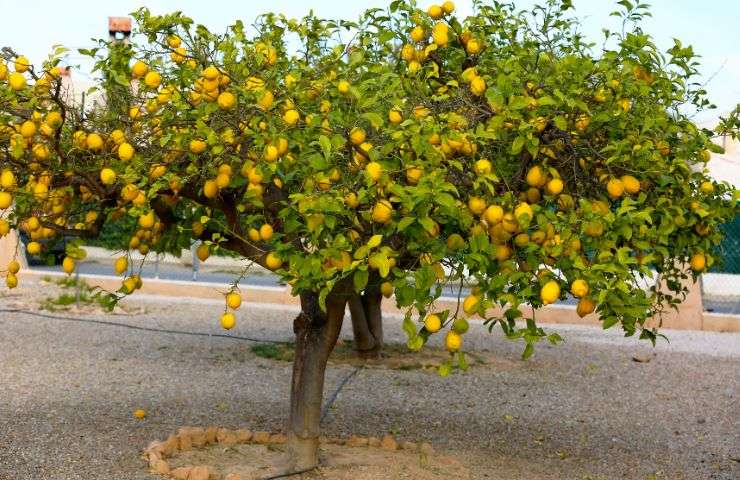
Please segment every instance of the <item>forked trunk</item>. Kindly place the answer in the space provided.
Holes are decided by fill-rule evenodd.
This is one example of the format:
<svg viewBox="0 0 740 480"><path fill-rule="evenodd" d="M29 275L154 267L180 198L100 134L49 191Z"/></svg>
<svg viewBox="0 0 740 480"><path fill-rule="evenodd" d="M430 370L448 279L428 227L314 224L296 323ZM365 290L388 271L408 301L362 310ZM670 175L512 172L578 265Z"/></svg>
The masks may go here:
<svg viewBox="0 0 740 480"><path fill-rule="evenodd" d="M354 346L360 356L364 358L379 358L383 349L383 340L382 317L381 307L382 297L380 290L377 286L368 287L362 294L353 294L349 299L349 305L352 323L354 338Z"/></svg>
<svg viewBox="0 0 740 480"><path fill-rule="evenodd" d="M289 463L285 468L285 472L310 470L318 465L318 449L325 370L328 358L337 341L341 328L348 296L332 292L326 299L326 313L320 309L317 294L301 294L301 312L294 322L294 332L296 336L296 346L291 389L290 412L287 431L288 435Z"/></svg>

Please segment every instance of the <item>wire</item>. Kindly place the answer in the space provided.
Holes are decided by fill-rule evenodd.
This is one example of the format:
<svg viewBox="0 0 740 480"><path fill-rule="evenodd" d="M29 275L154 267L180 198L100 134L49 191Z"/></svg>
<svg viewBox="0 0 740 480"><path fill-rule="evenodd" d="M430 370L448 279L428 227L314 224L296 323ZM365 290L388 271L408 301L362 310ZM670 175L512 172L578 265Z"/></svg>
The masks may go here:
<svg viewBox="0 0 740 480"><path fill-rule="evenodd" d="M20 309L0 309L0 313L21 313L42 318L83 323L88 323L100 325L126 328L134 330L153 332L193 336L215 337L260 343L287 344L293 343L289 341L267 339L262 339L250 337L217 333L195 332L147 327L115 322L85 318L68 317L41 313Z"/></svg>
<svg viewBox="0 0 740 480"><path fill-rule="evenodd" d="M328 414L330 409L336 400L339 394L345 385L357 374L358 374L362 367L357 366L341 381L333 393L329 398L325 404L322 410L320 418L320 423L324 423L323 422Z"/></svg>

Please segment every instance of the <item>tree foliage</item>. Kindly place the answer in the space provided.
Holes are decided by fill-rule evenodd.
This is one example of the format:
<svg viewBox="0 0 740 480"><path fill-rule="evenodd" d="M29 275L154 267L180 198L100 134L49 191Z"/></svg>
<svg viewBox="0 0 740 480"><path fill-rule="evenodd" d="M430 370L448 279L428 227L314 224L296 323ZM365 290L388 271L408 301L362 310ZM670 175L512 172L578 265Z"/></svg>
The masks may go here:
<svg viewBox="0 0 740 480"><path fill-rule="evenodd" d="M26 228L34 240L62 235L97 236L106 222L131 226L121 250L178 251L196 238L204 241L200 256L224 248L275 271L294 293L313 292L323 302L341 283L351 282L357 292L378 285L408 312L404 326L411 348L419 348L437 331L446 332L448 349L459 351L468 315L479 315L511 337L525 339L529 355L535 342L547 335L526 312L574 294L581 314L595 310L606 328L619 323L627 333L655 339L655 330L643 328L646 320L679 303L686 292L685 280L712 265L721 234L718 226L737 215L737 199L730 185L713 181L705 171L713 133L695 126L685 112L687 107L707 108L705 92L695 84L698 64L692 49L679 43L663 53L639 26L646 6L621 1L622 32L607 32L599 48L583 39L569 1L550 1L527 12L502 2L479 2L473 17L455 18L451 2L422 11L413 3L395 0L385 9L370 9L356 21L325 20L310 15L298 21L267 13L248 26L239 20L219 35L179 13L155 17L145 8L133 14L140 27L132 46L101 44L83 52L95 60L104 100L81 109L66 94L58 74L58 54L36 67L7 47L0 68L0 163L3 167L0 206L16 205L1 227ZM446 284L472 290L455 311L434 310ZM141 283L137 276L127 277L117 295L129 294ZM738 131L732 119L722 123L726 131ZM504 314L490 316L494 305Z"/></svg>

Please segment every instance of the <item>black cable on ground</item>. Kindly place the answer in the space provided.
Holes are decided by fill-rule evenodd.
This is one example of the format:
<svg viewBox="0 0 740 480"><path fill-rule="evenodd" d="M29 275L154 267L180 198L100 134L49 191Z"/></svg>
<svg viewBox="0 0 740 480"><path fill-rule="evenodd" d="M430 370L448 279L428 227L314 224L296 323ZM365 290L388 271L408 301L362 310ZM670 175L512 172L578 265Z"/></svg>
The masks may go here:
<svg viewBox="0 0 740 480"><path fill-rule="evenodd" d="M357 374L358 374L362 367L357 366L346 376L342 380L332 394L327 400L322 410L320 418L320 421L322 424L329 412L329 410L336 400L339 394L346 384Z"/></svg>
<svg viewBox="0 0 740 480"><path fill-rule="evenodd" d="M287 344L291 344L291 341L286 341L267 339L263 339L234 335L230 335L218 333L195 332L147 327L115 322L85 318L70 317L47 314L20 309L6 309L0 308L0 313L20 313L43 318L83 323L88 323L107 326L113 326L143 331L193 336L215 337L260 343Z"/></svg>

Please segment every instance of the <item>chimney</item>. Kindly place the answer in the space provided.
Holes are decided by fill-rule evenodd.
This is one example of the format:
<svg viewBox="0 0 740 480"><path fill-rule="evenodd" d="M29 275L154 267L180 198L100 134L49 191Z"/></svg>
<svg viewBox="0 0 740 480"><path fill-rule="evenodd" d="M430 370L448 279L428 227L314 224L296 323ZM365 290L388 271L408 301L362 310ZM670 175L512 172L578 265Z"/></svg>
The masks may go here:
<svg viewBox="0 0 740 480"><path fill-rule="evenodd" d="M110 42L118 42L128 44L131 33L131 17L108 17L109 33Z"/></svg>

